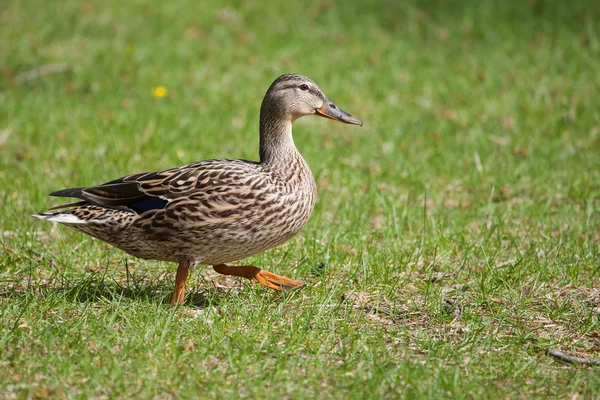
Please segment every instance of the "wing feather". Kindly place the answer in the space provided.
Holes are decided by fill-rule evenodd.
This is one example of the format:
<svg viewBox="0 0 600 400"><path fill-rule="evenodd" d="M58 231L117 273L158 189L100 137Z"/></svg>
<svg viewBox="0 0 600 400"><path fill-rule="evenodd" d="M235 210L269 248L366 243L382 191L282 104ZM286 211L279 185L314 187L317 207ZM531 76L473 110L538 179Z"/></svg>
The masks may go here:
<svg viewBox="0 0 600 400"><path fill-rule="evenodd" d="M86 202L109 208L129 208L136 211L141 210L146 210L149 205L160 208L164 207L169 201L203 191L210 192L218 192L228 185L238 186L235 181L248 172L248 167L253 168L257 163L241 160L217 159L199 162L176 168L155 172L148 172L133 174L96 186L64 189L51 193L51 196L78 198ZM162 202L149 200L159 198ZM71 205L80 205L79 201Z"/></svg>

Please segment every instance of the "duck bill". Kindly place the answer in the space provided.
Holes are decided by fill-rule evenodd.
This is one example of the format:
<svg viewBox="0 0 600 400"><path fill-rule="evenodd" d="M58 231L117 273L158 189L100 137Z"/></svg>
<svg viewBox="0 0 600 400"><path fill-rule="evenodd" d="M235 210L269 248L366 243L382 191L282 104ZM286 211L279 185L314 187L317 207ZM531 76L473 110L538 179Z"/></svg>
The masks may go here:
<svg viewBox="0 0 600 400"><path fill-rule="evenodd" d="M315 110L315 113L320 116L340 121L348 124L363 125L362 121L354 117L350 114L337 107L334 103L330 101L324 102L322 107Z"/></svg>

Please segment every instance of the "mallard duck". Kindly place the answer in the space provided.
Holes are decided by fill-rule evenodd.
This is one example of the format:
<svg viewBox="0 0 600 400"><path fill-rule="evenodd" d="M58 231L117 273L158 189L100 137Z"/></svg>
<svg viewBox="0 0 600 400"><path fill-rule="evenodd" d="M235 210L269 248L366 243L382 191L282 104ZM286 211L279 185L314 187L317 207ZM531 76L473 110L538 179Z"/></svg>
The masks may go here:
<svg viewBox="0 0 600 400"><path fill-rule="evenodd" d="M49 212L34 214L37 218L60 223L104 241L136 257L174 262L178 263L174 291L171 297L171 304L184 302L185 283L190 269L199 264L211 265L217 273L247 278L275 290L285 290L303 287L304 282L284 277L251 265L226 265L280 245L297 234L308 221L316 201L316 185L311 170L296 148L292 136L292 123L301 116L317 115L349 124L362 125L362 122L336 106L310 78L297 74L285 74L276 79L266 92L260 111L260 162L232 159L217 159L202 161L162 171L132 174L97 186L64 189L51 193L51 196L78 198L78 201L49 208Z"/></svg>

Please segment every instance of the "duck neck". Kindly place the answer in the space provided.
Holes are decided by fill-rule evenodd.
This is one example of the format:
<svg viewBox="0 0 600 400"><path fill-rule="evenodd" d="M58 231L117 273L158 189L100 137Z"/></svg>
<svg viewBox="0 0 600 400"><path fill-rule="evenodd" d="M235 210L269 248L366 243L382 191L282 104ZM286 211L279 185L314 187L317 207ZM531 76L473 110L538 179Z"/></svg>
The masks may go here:
<svg viewBox="0 0 600 400"><path fill-rule="evenodd" d="M298 153L294 143L292 135L292 117L279 108L271 105L266 98L262 105L260 116L260 147L259 151L261 164L275 164L283 161Z"/></svg>

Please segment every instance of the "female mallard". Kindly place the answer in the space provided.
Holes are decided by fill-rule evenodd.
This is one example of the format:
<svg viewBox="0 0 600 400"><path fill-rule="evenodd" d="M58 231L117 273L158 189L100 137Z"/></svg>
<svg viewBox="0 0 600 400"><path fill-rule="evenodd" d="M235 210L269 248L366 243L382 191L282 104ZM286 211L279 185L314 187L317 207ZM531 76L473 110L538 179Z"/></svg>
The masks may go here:
<svg viewBox="0 0 600 400"><path fill-rule="evenodd" d="M254 266L228 266L227 263L245 258L280 245L297 234L310 218L316 199L316 185L310 169L294 145L292 134L292 124L297 118L307 115L318 115L350 124L362 125L361 121L335 106L311 79L297 74L288 74L280 77L270 86L263 100L260 113L260 162L228 159L207 160L163 171L130 175L98 186L66 189L51 193L52 196L80 198L80 201L54 207L49 210L71 208L63 211L35 214L37 218L62 223L106 242L134 256L142 258L178 262L175 290L171 298L171 304L184 302L185 282L190 268L200 264L212 265L217 273L255 279L263 285L276 290L297 288L303 286L303 282L277 275Z"/></svg>

